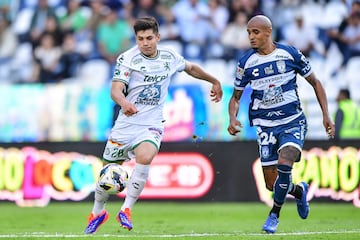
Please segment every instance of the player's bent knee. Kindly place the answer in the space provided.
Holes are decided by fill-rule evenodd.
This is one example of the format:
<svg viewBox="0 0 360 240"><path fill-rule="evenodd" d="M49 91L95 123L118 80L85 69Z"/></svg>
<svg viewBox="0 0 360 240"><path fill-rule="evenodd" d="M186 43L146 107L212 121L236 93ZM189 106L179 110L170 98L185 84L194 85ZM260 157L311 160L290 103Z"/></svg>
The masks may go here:
<svg viewBox="0 0 360 240"><path fill-rule="evenodd" d="M279 160L278 164L284 164L281 162L291 162L291 163L299 161L300 155L301 157L301 152L296 148L292 146L286 146L280 150L279 156Z"/></svg>

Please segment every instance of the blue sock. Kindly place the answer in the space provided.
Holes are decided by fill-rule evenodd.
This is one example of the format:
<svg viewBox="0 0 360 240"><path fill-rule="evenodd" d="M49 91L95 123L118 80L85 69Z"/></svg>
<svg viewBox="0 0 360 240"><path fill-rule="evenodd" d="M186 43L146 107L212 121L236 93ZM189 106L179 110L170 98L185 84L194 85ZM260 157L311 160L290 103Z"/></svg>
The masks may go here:
<svg viewBox="0 0 360 240"><path fill-rule="evenodd" d="M292 167L285 165L279 165L277 166L278 176L274 184L274 201L276 204L281 206L284 203L292 181L291 178L291 173Z"/></svg>

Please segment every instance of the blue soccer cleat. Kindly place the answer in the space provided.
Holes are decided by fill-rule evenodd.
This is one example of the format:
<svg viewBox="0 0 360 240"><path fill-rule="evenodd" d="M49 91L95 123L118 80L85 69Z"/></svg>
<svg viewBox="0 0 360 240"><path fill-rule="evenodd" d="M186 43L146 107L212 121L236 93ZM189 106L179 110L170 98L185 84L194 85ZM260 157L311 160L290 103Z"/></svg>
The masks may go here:
<svg viewBox="0 0 360 240"><path fill-rule="evenodd" d="M105 223L107 220L109 216L108 212L105 210L103 210L100 214L96 216L92 213L90 215L88 219L88 224L84 232L86 234L93 234L97 231L101 224Z"/></svg>
<svg viewBox="0 0 360 240"><path fill-rule="evenodd" d="M122 227L129 230L130 231L133 227L131 217L131 210L129 208L125 208L125 209L120 211L117 216L116 218L119 223L120 223Z"/></svg>
<svg viewBox="0 0 360 240"><path fill-rule="evenodd" d="M263 226L262 230L266 232L267 233L269 233L274 234L277 229L279 222L279 220L276 214L275 213L271 213L268 217L264 225Z"/></svg>
<svg viewBox="0 0 360 240"><path fill-rule="evenodd" d="M298 215L303 219L305 219L308 217L309 211L309 203L307 202L308 184L304 182L302 182L298 185L301 186L303 190L302 195L300 199L296 199Z"/></svg>

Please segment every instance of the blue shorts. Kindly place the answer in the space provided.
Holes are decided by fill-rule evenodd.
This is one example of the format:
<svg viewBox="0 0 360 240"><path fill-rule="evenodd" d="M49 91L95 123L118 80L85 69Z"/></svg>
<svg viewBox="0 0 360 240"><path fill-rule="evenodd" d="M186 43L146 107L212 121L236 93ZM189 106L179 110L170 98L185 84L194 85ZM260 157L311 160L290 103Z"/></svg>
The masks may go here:
<svg viewBox="0 0 360 240"><path fill-rule="evenodd" d="M260 158L262 166L276 165L278 160L278 154L281 149L286 146L290 145L302 151L302 149L307 131L307 125L305 117L300 117L293 121L284 125L273 127L257 127L257 139L259 147Z"/></svg>

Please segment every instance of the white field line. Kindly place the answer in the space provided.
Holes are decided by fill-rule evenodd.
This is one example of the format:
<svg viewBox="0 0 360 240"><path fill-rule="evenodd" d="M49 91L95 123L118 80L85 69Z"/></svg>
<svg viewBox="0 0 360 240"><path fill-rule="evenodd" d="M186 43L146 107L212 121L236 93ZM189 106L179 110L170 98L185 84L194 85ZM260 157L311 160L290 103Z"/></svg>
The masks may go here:
<svg viewBox="0 0 360 240"><path fill-rule="evenodd" d="M64 234L58 233L52 234L36 232L37 233L12 234L0 234L0 238L35 238L33 237L40 238L73 238L96 237L100 237L107 238L105 237L118 238L142 238L146 237L157 238L169 238L192 237L215 237L220 236L218 237L225 236L262 236L270 234L258 233L243 233L239 232L229 233L195 233L173 234L148 234L150 235L142 234L135 235L131 234L128 235L124 234L97 234L93 235L79 234ZM360 228L359 230L339 231L329 231L307 232L298 232L280 233L276 233L272 236L286 236L309 235L334 234L347 234L360 233Z"/></svg>

